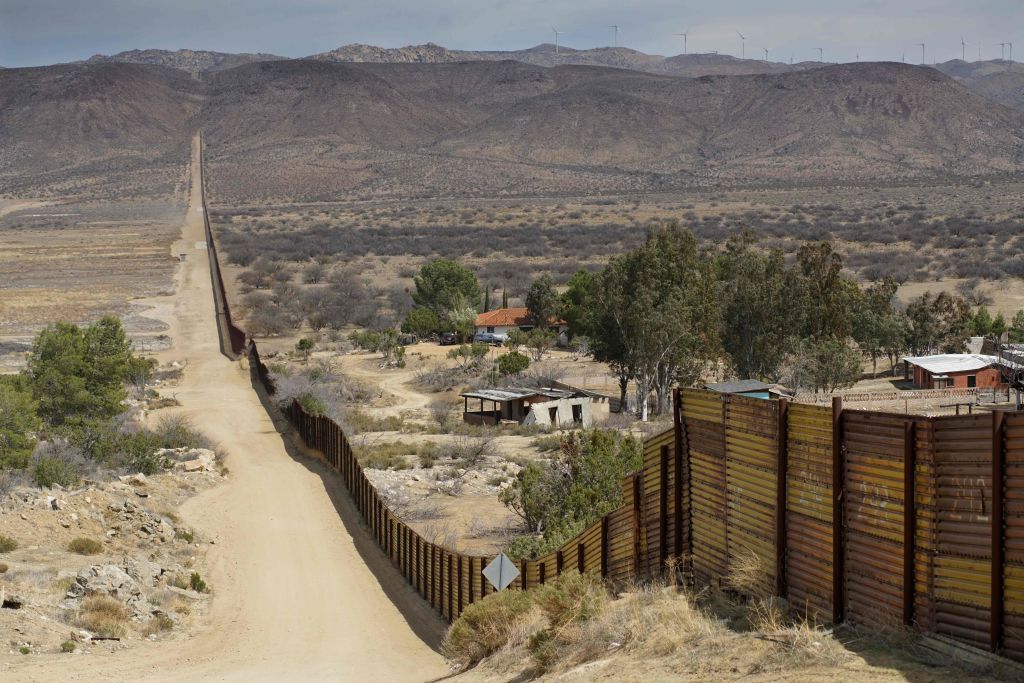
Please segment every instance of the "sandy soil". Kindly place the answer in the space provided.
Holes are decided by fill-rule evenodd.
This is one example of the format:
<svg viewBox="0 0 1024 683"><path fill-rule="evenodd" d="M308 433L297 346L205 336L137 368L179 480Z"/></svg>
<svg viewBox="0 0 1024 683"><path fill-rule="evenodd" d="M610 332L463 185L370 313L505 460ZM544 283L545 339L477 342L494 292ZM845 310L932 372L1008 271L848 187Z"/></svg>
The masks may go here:
<svg viewBox="0 0 1024 683"><path fill-rule="evenodd" d="M216 542L209 556L209 582L215 589L207 623L186 639L164 643L145 643L134 649L110 654L28 656L0 664L4 680L332 680L422 681L446 675L446 664L433 648L443 633L443 624L401 579L365 533L347 497L330 471L318 462L297 455L281 435L250 386L248 373L219 354L206 254L197 244L204 241L198 193L201 183L194 183L186 225L172 252L191 255L178 272L173 312L168 324L177 348L169 353L187 360L187 373L176 395L196 426L224 447L231 474L227 483L193 498L182 509L183 519Z"/></svg>

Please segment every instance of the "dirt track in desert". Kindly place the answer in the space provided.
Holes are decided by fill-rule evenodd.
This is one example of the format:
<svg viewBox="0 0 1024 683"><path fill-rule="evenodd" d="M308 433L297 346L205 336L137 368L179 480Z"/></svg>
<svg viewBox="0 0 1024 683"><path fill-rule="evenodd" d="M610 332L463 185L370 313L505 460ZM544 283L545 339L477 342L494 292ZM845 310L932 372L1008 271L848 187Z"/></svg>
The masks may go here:
<svg viewBox="0 0 1024 683"><path fill-rule="evenodd" d="M443 677L449 672L435 648L444 631L442 621L410 590L365 533L342 487L325 465L295 453L251 387L247 370L220 355L205 245L199 182L194 182L182 237L171 253L189 255L176 274L176 296L153 301L152 315L166 319L175 347L163 356L187 361L185 377L176 395L186 415L227 452L228 482L189 501L183 511L186 521L215 543L209 553L208 579L214 593L206 621L191 633L165 642L144 642L118 652L37 657L16 661L3 674L4 680L171 680L265 681L304 680L422 681ZM193 162L193 179L198 178L198 162Z"/></svg>

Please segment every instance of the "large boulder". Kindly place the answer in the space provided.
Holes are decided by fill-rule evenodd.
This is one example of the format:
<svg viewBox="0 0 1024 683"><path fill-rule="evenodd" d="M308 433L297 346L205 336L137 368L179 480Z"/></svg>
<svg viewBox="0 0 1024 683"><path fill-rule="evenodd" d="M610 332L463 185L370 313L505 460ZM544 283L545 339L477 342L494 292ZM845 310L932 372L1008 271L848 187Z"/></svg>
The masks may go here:
<svg viewBox="0 0 1024 683"><path fill-rule="evenodd" d="M106 594L123 601L141 594L140 586L123 568L116 565L96 565L80 570L74 581L67 592L67 597L75 599L94 594Z"/></svg>

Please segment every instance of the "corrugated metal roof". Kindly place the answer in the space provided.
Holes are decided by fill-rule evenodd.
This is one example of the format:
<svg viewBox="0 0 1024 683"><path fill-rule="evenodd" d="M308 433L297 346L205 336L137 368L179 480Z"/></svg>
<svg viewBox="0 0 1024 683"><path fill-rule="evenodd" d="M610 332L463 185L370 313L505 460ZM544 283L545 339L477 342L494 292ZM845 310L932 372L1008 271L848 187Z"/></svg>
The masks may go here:
<svg viewBox="0 0 1024 683"><path fill-rule="evenodd" d="M577 392L551 388L530 388L508 387L501 389L483 389L461 393L459 397L481 399L500 402L506 402L536 396L542 396L553 399L569 398L575 396Z"/></svg>
<svg viewBox="0 0 1024 683"><path fill-rule="evenodd" d="M937 373L966 372L984 369L998 362L998 357L976 354L939 354L930 356L912 357L904 357L904 361L910 364L921 368L931 373Z"/></svg>
<svg viewBox="0 0 1024 683"><path fill-rule="evenodd" d="M773 386L756 380L748 379L746 380L738 380L715 383L705 384L705 389L721 393L737 393L758 392L769 391Z"/></svg>

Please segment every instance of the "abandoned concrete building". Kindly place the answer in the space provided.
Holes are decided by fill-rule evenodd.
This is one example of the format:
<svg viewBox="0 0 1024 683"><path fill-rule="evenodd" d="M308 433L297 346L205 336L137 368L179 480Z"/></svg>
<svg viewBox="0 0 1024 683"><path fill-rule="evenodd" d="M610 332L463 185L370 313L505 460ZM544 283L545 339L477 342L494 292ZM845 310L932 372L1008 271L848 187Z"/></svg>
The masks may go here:
<svg viewBox="0 0 1024 683"><path fill-rule="evenodd" d="M544 388L507 387L498 389L483 389L460 394L464 399L464 421L471 424L499 425L503 422L559 428L588 427L593 423L592 399L586 392L564 389Z"/></svg>

